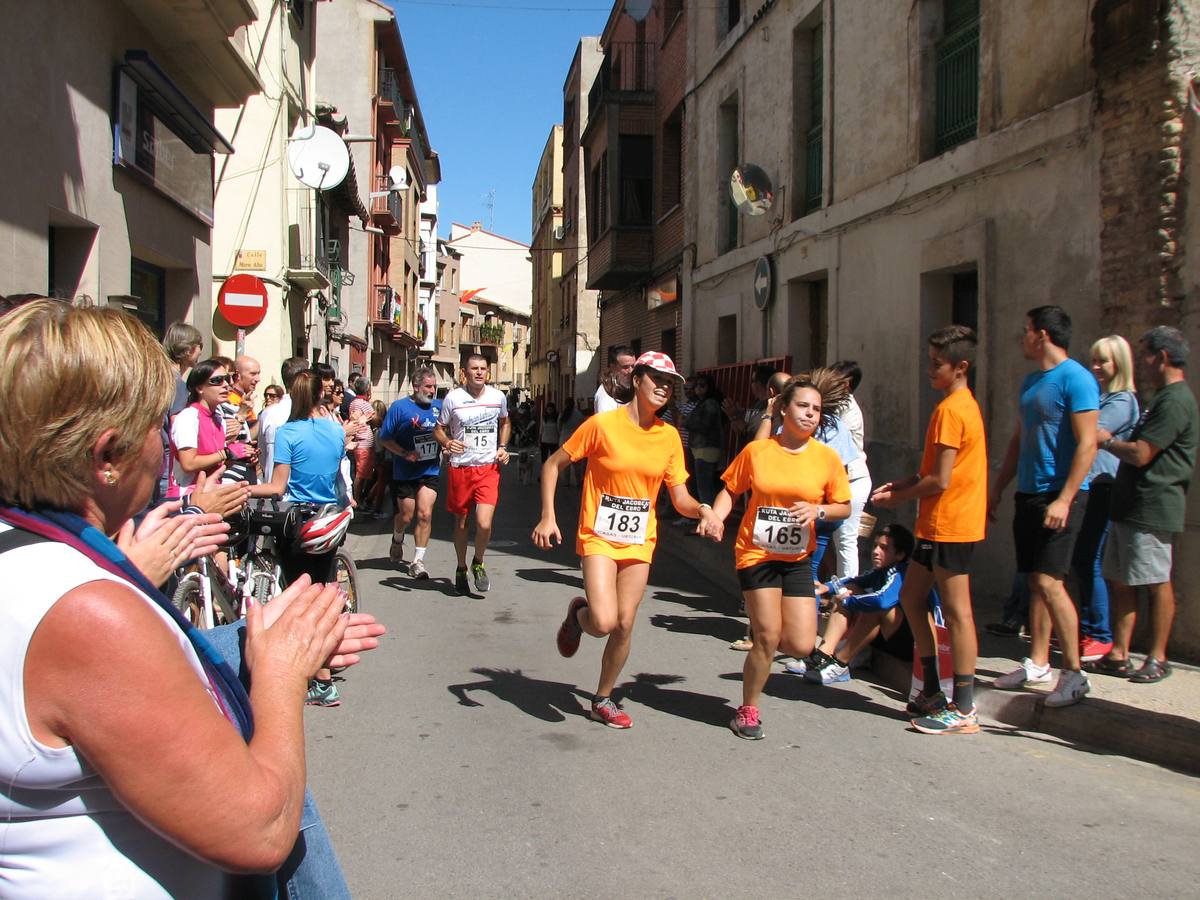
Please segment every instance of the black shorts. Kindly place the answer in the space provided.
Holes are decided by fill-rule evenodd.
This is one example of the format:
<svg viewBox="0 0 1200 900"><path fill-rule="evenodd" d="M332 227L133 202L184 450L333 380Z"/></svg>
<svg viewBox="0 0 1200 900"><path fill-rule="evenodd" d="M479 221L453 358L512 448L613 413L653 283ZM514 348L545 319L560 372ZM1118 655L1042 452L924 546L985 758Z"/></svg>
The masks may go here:
<svg viewBox="0 0 1200 900"><path fill-rule="evenodd" d="M1087 492L1077 492L1072 501L1064 530L1056 532L1046 529L1043 525L1046 509L1058 496L1057 492L1033 494L1018 492L1015 496L1015 509L1013 521L1013 532L1016 551L1017 571L1021 573L1037 573L1055 576L1064 576L1070 571L1073 552L1084 518Z"/></svg>
<svg viewBox="0 0 1200 900"><path fill-rule="evenodd" d="M437 491L439 480L439 476L427 476L412 480L392 480L392 494L396 502L407 499L415 499L423 486Z"/></svg>
<svg viewBox="0 0 1200 900"><path fill-rule="evenodd" d="M811 560L807 558L797 561L769 560L737 571L740 587L745 591L772 588L781 588L784 596L793 597L815 597Z"/></svg>
<svg viewBox="0 0 1200 900"><path fill-rule="evenodd" d="M953 574L966 574L975 549L979 542L939 542L917 538L911 560L932 572L936 566Z"/></svg>

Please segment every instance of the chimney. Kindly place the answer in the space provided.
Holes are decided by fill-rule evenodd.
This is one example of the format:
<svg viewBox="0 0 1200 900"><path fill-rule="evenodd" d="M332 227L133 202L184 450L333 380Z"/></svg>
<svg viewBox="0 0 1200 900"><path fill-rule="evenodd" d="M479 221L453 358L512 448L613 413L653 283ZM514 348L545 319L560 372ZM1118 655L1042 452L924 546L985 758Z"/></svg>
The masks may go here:
<svg viewBox="0 0 1200 900"><path fill-rule="evenodd" d="M482 225L481 221L474 221L471 226L471 231L474 232L480 231L482 229Z"/></svg>

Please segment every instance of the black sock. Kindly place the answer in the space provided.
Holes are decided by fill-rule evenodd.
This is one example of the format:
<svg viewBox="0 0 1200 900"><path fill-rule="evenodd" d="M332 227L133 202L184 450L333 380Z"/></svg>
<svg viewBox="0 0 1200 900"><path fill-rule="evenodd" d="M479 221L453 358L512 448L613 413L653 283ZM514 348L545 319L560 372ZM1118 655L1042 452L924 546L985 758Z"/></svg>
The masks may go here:
<svg viewBox="0 0 1200 900"><path fill-rule="evenodd" d="M921 656L920 661L922 666L924 678L923 691L926 697L931 697L938 693L941 689L938 673L937 656Z"/></svg>
<svg viewBox="0 0 1200 900"><path fill-rule="evenodd" d="M461 565L456 567L456 573L460 572L463 573L467 572L468 569L466 565Z"/></svg>
<svg viewBox="0 0 1200 900"><path fill-rule="evenodd" d="M974 679L974 673L969 674L955 674L953 688L953 703L960 712L967 713L973 709L974 705L973 697Z"/></svg>

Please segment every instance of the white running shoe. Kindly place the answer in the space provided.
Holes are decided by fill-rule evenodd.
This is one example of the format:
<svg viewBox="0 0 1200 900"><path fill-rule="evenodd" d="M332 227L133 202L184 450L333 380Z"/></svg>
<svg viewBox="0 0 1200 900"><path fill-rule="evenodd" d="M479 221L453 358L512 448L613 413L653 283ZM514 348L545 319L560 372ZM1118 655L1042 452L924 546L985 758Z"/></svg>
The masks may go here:
<svg viewBox="0 0 1200 900"><path fill-rule="evenodd" d="M1090 684L1086 675L1082 672L1063 669L1060 674L1058 681L1053 691L1047 695L1044 702L1047 707L1057 708L1072 705L1081 701L1090 691Z"/></svg>
<svg viewBox="0 0 1200 900"><path fill-rule="evenodd" d="M794 659L786 663L785 670L789 673L799 675L804 675L807 669L807 665L805 659Z"/></svg>
<svg viewBox="0 0 1200 900"><path fill-rule="evenodd" d="M1029 685L1051 683L1051 670L1049 664L1043 667L1035 665L1029 657L1023 659L1021 667L994 680L993 687L1003 690L1017 690Z"/></svg>

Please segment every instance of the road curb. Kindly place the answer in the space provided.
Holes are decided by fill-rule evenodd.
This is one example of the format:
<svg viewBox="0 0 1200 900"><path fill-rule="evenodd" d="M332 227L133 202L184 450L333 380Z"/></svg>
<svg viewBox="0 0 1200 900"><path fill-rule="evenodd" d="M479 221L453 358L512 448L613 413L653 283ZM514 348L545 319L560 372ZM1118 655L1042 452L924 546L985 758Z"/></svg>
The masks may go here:
<svg viewBox="0 0 1200 900"><path fill-rule="evenodd" d="M1095 752L1115 754L1163 766L1200 776L1200 720L1141 708L1093 696L1071 707L1046 708L1043 693L1001 691L977 680L975 692L976 705L982 719L1021 730L1046 735ZM722 590L737 594L738 588L734 572L731 536L717 547L707 542L695 547L702 539L687 536L666 524L660 525L660 549L686 562ZM872 679L907 696L911 686L911 659L901 659L875 648L871 672Z"/></svg>

